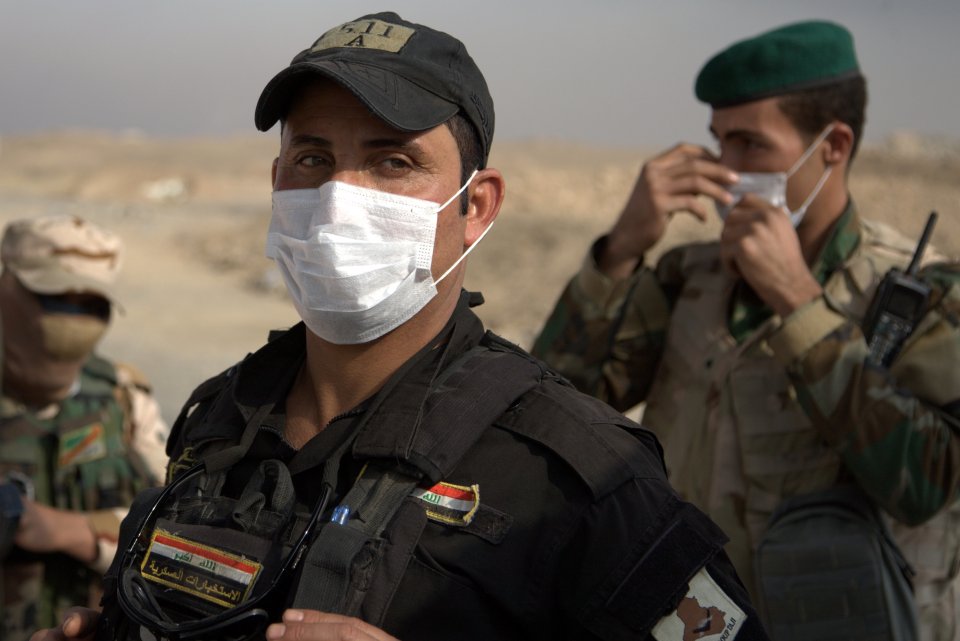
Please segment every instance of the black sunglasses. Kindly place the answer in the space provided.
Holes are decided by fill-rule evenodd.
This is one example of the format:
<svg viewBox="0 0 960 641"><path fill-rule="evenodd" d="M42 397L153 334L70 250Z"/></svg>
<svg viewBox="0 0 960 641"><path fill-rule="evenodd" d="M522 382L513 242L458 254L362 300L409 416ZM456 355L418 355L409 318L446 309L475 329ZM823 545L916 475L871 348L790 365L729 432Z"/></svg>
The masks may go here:
<svg viewBox="0 0 960 641"><path fill-rule="evenodd" d="M100 296L92 295L77 295L65 294L63 295L34 293L42 309L48 313L55 313L93 316L105 320L109 320L111 313L111 305L110 301Z"/></svg>

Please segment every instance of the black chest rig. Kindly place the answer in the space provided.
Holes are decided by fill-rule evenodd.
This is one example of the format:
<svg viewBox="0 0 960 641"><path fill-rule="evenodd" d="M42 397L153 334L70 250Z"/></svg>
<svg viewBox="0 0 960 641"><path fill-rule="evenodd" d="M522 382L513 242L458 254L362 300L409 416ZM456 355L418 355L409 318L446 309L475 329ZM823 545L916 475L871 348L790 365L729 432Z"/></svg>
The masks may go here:
<svg viewBox="0 0 960 641"><path fill-rule="evenodd" d="M194 410L194 422L214 424L224 419L217 407L232 405L234 435L245 424L238 442L214 441L195 448L195 464L187 470L173 470L176 477L160 496L156 490L140 495L122 529L120 551L108 575L98 639L150 638L181 640L262 638L264 629L288 607L308 608L360 617L374 623L382 620L426 522L426 507L408 497L419 487L429 487L446 478L489 426L527 392L551 375L540 362L488 331L476 346L450 358L441 355L440 364L428 372L427 386L416 370L408 375L423 351L394 376L367 406L352 433L317 469L318 495L305 510L295 495L291 474L298 474L296 458L287 464L276 459L262 460L238 496L224 495L224 482L230 469L244 459L271 406L256 409L239 419L229 381L215 396L208 411ZM340 460L350 458L356 439L364 439L363 471L342 496L335 496ZM385 530L399 512L405 512L404 533L385 536ZM377 436L398 423L406 425L404 442ZM195 431L190 418L181 417L188 431ZM446 349L455 343L456 327Z"/></svg>

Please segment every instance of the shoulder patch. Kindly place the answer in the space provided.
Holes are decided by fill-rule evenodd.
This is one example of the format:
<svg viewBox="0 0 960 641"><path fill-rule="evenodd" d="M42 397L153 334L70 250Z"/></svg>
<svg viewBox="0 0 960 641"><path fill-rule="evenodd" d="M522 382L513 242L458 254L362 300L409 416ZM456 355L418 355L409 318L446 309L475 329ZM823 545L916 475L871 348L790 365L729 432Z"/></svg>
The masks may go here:
<svg viewBox="0 0 960 641"><path fill-rule="evenodd" d="M734 600L726 594L710 575L704 567L690 580L687 592L675 610L660 620L651 632L656 641L672 641L694 639L705 641L734 641L746 618L746 614Z"/></svg>

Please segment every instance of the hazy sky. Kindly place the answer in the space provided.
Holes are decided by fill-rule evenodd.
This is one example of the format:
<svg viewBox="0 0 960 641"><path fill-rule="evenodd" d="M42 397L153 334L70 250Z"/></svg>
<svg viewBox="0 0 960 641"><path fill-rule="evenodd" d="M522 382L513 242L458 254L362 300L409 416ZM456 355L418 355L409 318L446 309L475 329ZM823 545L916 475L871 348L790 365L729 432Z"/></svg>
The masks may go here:
<svg viewBox="0 0 960 641"><path fill-rule="evenodd" d="M877 140L901 128L960 139L960 88L955 67L960 59L960 0L601 0L574 2L567 0L400 0L370 3L357 0L278 0L259 2L245 0L0 0L0 135L58 128L138 129L155 136L214 135L253 132L253 109L262 86L298 52L332 26L370 12L393 9L405 18L447 31L462 39L486 76L496 103L497 138L547 137L626 146L668 145L680 138L705 143L708 110L691 96L694 76L707 58L731 42L788 21L810 18L833 18L852 29L870 91L866 139Z"/></svg>

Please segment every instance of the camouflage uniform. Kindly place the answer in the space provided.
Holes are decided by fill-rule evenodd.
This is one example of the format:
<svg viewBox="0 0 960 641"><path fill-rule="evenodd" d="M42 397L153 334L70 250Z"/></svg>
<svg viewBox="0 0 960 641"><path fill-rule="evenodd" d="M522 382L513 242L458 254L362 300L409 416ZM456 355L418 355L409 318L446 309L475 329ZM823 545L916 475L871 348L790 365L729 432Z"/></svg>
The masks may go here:
<svg viewBox="0 0 960 641"><path fill-rule="evenodd" d="M864 366L867 349L859 325L878 283L889 267L908 263L914 243L885 227L860 221L851 202L811 270L824 288L825 295L781 321L742 283L723 273L717 243L682 246L667 253L654 270L643 268L624 281L614 283L599 273L591 256L565 290L533 349L581 388L623 410L646 400L644 422L662 441L672 483L684 497L705 510L732 537L727 552L748 585L753 580L752 554L773 509L785 497L824 488L851 474L897 522L894 527L898 543L916 570L916 597L921 612L923 639L954 639L953 582L960 560L960 510L953 506L960 470L960 441L951 437L960 424L960 379L954 374L960 358L960 294L957 273L946 266L927 270L927 277L935 286L931 308L889 371Z"/></svg>
<svg viewBox="0 0 960 641"><path fill-rule="evenodd" d="M62 509L85 512L97 537L100 555L94 568L63 554L37 554L14 548L2 566L3 641L27 638L33 630L58 624L65 608L80 604L96 607L99 600L99 578L115 552L119 523L136 492L161 480L163 471L151 453L138 454L137 448L162 449L165 429L147 389L134 371L94 356L84 365L76 392L60 403L34 411L6 397L0 399L0 476L16 471L29 479L37 502Z"/></svg>

